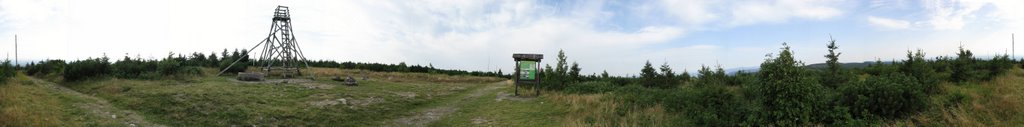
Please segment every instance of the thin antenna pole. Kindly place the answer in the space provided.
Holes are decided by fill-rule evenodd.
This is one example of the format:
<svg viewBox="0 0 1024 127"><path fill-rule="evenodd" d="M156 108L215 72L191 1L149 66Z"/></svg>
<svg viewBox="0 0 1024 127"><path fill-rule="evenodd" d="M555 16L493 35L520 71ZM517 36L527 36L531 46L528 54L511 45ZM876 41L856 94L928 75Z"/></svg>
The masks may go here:
<svg viewBox="0 0 1024 127"><path fill-rule="evenodd" d="M15 33L15 65L19 65L18 62L18 47L17 36Z"/></svg>

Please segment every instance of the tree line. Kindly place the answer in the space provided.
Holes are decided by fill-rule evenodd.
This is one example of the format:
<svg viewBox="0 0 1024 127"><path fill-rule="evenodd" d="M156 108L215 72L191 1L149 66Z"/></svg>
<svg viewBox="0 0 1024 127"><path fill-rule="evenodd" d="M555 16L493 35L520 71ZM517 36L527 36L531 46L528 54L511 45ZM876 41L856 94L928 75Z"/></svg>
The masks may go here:
<svg viewBox="0 0 1024 127"><path fill-rule="evenodd" d="M157 79L171 77L182 77L203 75L201 68L218 68L218 70L226 70L224 74L233 74L244 71L249 67L255 67L263 61L254 60L247 56L249 52L244 49L231 51L224 49L220 54L213 52L206 54L197 52L189 54L177 54L172 52L162 59L145 59L137 56L133 58L128 56L112 62L106 55L96 58L89 58L82 60L68 61L57 59L31 62L24 66L11 66L9 61L4 62L0 69L0 76L12 77L15 70L23 70L27 75L43 77L58 78L71 82L85 80L97 77L112 77L128 79ZM442 69L436 68L431 65L426 66L416 65L407 65L403 62L396 64L368 63L356 62L339 62L327 60L307 60L308 65L312 67L338 68L345 69L358 69L385 72L405 72L432 73L454 75L488 76L503 77L508 77L499 70L495 72L487 71L470 71L451 69ZM229 66L237 60L234 66Z"/></svg>
<svg viewBox="0 0 1024 127"><path fill-rule="evenodd" d="M546 65L546 72L541 73L543 82L537 86L542 89L582 94L605 93L613 94L613 99L625 103L616 110L637 110L656 105L666 106L667 111L681 116L687 124L703 126L754 126L759 125L792 126L827 125L844 126L865 126L890 119L903 118L930 108L942 108L933 104L956 105L965 99L965 95L953 93L943 93L939 85L942 81L962 85L989 80L1006 72L1021 61L1012 59L1005 54L989 59L975 58L970 50L960 47L955 57L939 56L929 59L922 49L907 51L905 60L884 62L880 60L864 68L845 68L838 61L840 54L835 39L826 43L827 54L823 55L827 60L824 68L812 68L793 58L793 52L785 42L777 53L769 54L757 72L738 72L730 76L720 67L702 66L694 76L684 72L678 74L665 63L656 68L649 61L644 64L638 77L627 77L609 76L606 71L601 74L579 75L580 68L575 62L568 66L564 51L559 52L554 69L550 65ZM937 100L929 99L934 97L942 98Z"/></svg>

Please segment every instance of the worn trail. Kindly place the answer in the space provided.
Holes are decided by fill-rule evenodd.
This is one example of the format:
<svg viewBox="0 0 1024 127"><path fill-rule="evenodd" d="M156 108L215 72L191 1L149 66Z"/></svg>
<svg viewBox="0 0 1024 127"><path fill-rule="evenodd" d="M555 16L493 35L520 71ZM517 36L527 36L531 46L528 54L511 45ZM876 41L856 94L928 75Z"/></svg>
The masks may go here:
<svg viewBox="0 0 1024 127"><path fill-rule="evenodd" d="M460 106L469 103L465 100L472 100L480 97L489 93L497 92L498 89L505 87L507 87L506 81L484 84L485 86L477 88L467 93L460 96L456 96L452 97L457 99L447 99L441 100L443 104L432 107L428 107L423 110L418 110L414 115L410 116L403 117L392 120L393 124L390 126L412 126L421 127L426 126L433 122L441 119L445 117L449 114L456 112L460 110Z"/></svg>
<svg viewBox="0 0 1024 127"><path fill-rule="evenodd" d="M114 119L118 121L123 122L125 126L134 126L157 127L165 127L165 125L158 124L147 121L140 115L133 111L129 110L125 110L112 106L107 100L78 92L52 82L42 80L35 78L30 78L33 83L46 87L45 88L65 94L81 98L87 100L84 102L79 102L73 103L74 106L88 111L91 115L105 119Z"/></svg>

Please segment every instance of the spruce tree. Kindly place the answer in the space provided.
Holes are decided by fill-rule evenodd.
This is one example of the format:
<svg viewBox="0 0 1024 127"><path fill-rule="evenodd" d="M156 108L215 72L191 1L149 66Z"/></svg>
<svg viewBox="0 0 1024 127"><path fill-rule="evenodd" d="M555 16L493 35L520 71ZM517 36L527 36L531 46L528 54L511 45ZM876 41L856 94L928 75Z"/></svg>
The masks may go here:
<svg viewBox="0 0 1024 127"><path fill-rule="evenodd" d="M580 79L581 78L580 75L581 68L579 67L578 63L574 62L573 63L570 68L568 76L571 82L578 82Z"/></svg>
<svg viewBox="0 0 1024 127"><path fill-rule="evenodd" d="M659 77L660 87L665 88L676 86L677 82L678 83L675 77L676 76L675 74L670 67L666 61L660 68L661 74Z"/></svg>
<svg viewBox="0 0 1024 127"><path fill-rule="evenodd" d="M647 61L641 71L640 77L641 79L641 84L646 87L652 87L657 85L657 81L656 80L658 76L658 74L651 64L650 61Z"/></svg>
<svg viewBox="0 0 1024 127"><path fill-rule="evenodd" d="M975 60L973 54L970 50L967 50L962 46L959 47L959 52L957 53L957 57L953 65L953 71L951 75L951 80L955 82L961 82L972 81L978 78L973 74L976 73L974 69L975 65L974 64Z"/></svg>
<svg viewBox="0 0 1024 127"><path fill-rule="evenodd" d="M838 57L842 54L836 51L838 47L835 42L837 41L830 36L830 41L826 46L828 49L829 54L825 55L826 61L827 66L825 76L823 76L823 85L834 88L838 86L838 85L847 81L846 75L842 75L842 69L840 64L838 61Z"/></svg>
<svg viewBox="0 0 1024 127"><path fill-rule="evenodd" d="M684 69L683 73L678 76L679 79L684 83L685 83L689 82L692 77L688 72Z"/></svg>
<svg viewBox="0 0 1024 127"><path fill-rule="evenodd" d="M607 71L606 70L602 72L601 77L602 78L609 78L609 75Z"/></svg>

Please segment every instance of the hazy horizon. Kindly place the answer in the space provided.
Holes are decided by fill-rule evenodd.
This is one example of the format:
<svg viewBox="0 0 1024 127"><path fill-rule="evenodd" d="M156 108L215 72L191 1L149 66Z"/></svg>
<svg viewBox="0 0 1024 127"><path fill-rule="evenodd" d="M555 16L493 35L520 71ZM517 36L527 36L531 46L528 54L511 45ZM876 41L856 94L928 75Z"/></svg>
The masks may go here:
<svg viewBox="0 0 1024 127"><path fill-rule="evenodd" d="M554 64L559 49L565 50L570 62L579 62L583 74L601 73L604 69L614 75L638 74L645 61L658 65L668 62L676 71L693 71L704 65L732 68L752 67L760 64L768 53L776 53L784 41L791 46L797 59L809 64L823 62L829 35L838 41L841 62L903 59L907 50L923 49L929 58L941 55L952 55L961 44L979 56L988 56L1010 52L1011 33L1019 33L1024 26L1023 1L887 0L850 1L840 0L709 1L699 0L679 1L667 0L645 1L557 1L553 0L489 1L470 0L450 1L208 1L191 0L157 1L107 0L84 1L41 0L0 0L0 46L0 50L13 58L14 35L18 35L20 60L64 59L73 60L106 55L112 59L125 57L164 58L168 52L183 53L200 52L206 54L228 50L250 48L267 35L274 7L279 5L290 6L296 39L309 59L362 62L389 63L405 62L411 65L431 65L440 68L480 71L502 70L509 73L513 67L511 53L541 53L545 55L544 64Z"/></svg>

